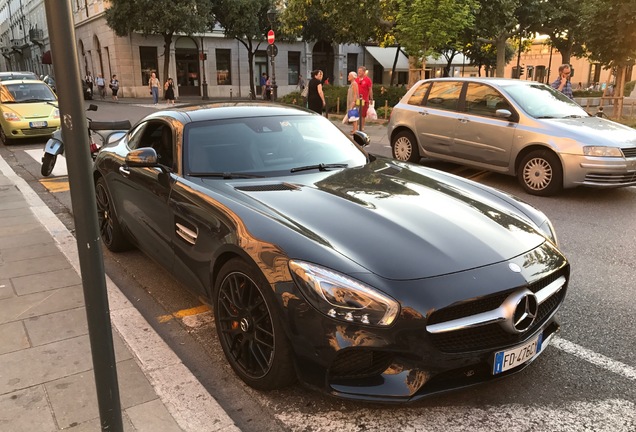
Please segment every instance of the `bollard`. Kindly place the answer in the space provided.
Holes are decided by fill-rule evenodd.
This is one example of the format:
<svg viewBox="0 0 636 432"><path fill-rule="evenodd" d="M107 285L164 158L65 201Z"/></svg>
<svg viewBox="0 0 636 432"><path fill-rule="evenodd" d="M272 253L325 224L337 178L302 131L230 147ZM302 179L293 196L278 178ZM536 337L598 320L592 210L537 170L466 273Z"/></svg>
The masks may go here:
<svg viewBox="0 0 636 432"><path fill-rule="evenodd" d="M338 95L337 100L336 113L338 114L341 112L339 111L340 105L340 98Z"/></svg>
<svg viewBox="0 0 636 432"><path fill-rule="evenodd" d="M385 121L387 119L388 111L388 100L389 99L385 100L385 106L384 117Z"/></svg>

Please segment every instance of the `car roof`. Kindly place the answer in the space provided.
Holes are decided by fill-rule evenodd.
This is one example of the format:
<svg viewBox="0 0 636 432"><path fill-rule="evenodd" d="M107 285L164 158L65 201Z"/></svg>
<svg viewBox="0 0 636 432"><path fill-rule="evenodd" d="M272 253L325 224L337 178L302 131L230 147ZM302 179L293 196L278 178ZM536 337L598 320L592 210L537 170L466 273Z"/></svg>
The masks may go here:
<svg viewBox="0 0 636 432"><path fill-rule="evenodd" d="M10 71L6 72L0 72L0 81L10 80L15 79L28 79L39 80L39 77L35 73L27 71Z"/></svg>
<svg viewBox="0 0 636 432"><path fill-rule="evenodd" d="M27 79L16 78L12 79L6 79L0 80L0 85L22 84L41 84L45 85L47 84L38 79Z"/></svg>
<svg viewBox="0 0 636 432"><path fill-rule="evenodd" d="M188 105L168 110L159 111L146 118L164 117L167 111L183 113L192 122L211 120L216 120L251 117L290 115L299 116L307 116L316 113L298 106L267 102L263 102L248 100L243 101L235 101L231 102L225 101Z"/></svg>
<svg viewBox="0 0 636 432"><path fill-rule="evenodd" d="M419 85L424 82L441 81L473 82L480 83L488 83L496 85L504 86L511 85L533 85L542 84L536 81L526 80L522 80L510 78L494 77L442 77L440 78L435 78L425 79L418 82L418 86Z"/></svg>

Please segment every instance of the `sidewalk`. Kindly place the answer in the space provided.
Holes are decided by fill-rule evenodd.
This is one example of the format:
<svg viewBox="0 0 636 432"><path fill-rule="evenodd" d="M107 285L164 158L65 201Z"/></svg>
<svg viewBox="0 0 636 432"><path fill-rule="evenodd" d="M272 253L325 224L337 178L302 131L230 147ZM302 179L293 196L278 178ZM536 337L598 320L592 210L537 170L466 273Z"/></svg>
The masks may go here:
<svg viewBox="0 0 636 432"><path fill-rule="evenodd" d="M70 233L25 181L15 174L9 165L0 156L0 430L13 432L92 431L101 430L84 303L75 238ZM232 420L169 348L107 276L107 282L116 359L124 430L157 432L202 431L239 432Z"/></svg>

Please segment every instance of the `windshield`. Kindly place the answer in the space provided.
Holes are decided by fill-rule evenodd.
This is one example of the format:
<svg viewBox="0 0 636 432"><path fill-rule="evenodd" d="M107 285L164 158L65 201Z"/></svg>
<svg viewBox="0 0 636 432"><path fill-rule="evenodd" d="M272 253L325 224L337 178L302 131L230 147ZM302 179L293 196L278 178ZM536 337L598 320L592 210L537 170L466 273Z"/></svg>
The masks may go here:
<svg viewBox="0 0 636 432"><path fill-rule="evenodd" d="M0 102L5 103L26 103L35 102L56 101L56 97L50 88L50 87L43 83L13 83L0 86Z"/></svg>
<svg viewBox="0 0 636 432"><path fill-rule="evenodd" d="M333 170L364 165L368 157L353 142L325 117L304 115L296 116L285 116L255 117L190 123L184 132L184 157L186 174L197 175L224 173L248 173L267 176L290 175L297 172L307 171L313 167L317 171Z"/></svg>
<svg viewBox="0 0 636 432"><path fill-rule="evenodd" d="M537 118L557 118L580 117L588 117L588 115L582 107L560 92L546 85L537 83L536 84L524 85L515 84L507 85L504 88L514 101L520 105L523 110L531 116Z"/></svg>

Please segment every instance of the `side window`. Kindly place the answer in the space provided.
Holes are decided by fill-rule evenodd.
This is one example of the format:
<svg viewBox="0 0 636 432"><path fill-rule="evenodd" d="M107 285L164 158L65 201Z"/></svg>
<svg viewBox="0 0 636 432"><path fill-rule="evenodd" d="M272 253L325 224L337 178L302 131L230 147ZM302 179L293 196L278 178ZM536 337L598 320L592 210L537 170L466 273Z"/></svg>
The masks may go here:
<svg viewBox="0 0 636 432"><path fill-rule="evenodd" d="M487 85L475 83L469 83L466 94L465 103L467 113L481 116L496 117L496 111L499 109L507 109L513 111L505 98L497 91L491 87Z"/></svg>
<svg viewBox="0 0 636 432"><path fill-rule="evenodd" d="M427 107L431 108L454 111L458 109L458 104L463 84L462 82L448 81L434 81L425 104Z"/></svg>
<svg viewBox="0 0 636 432"><path fill-rule="evenodd" d="M129 134L128 142L128 146L132 151L139 148L144 147L141 143L141 139L143 135L143 131L145 130L147 123L142 123L132 130Z"/></svg>
<svg viewBox="0 0 636 432"><path fill-rule="evenodd" d="M417 106L422 105L422 102L427 92L430 87L430 83L423 83L423 84L419 86L411 96L408 101L408 104Z"/></svg>

